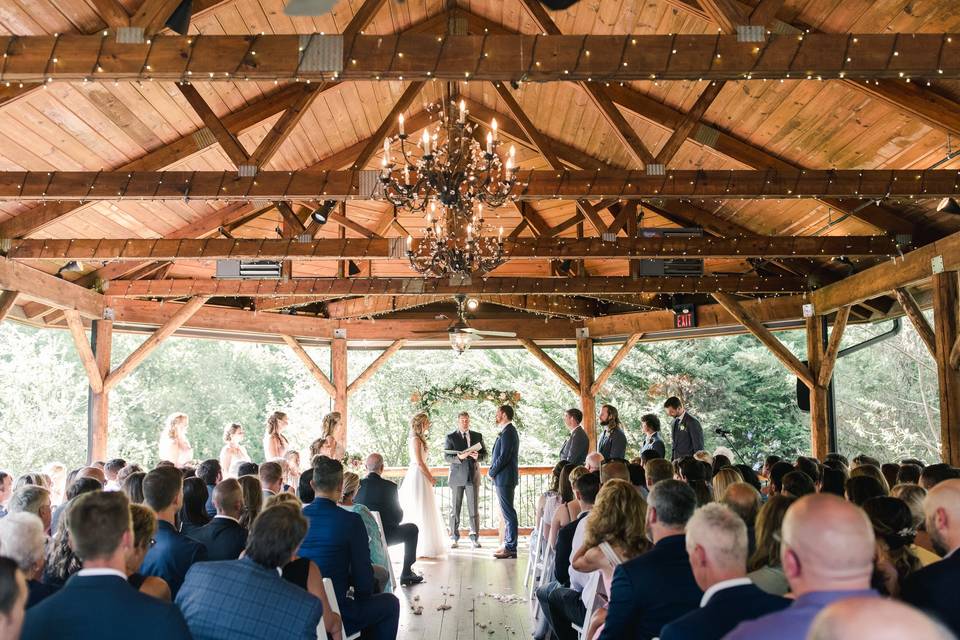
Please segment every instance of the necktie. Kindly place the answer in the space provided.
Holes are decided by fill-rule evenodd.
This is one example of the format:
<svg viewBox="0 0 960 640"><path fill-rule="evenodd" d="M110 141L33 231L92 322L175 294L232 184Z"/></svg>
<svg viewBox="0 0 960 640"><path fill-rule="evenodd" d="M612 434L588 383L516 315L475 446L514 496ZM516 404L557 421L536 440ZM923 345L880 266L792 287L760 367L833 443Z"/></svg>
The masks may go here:
<svg viewBox="0 0 960 640"><path fill-rule="evenodd" d="M471 446L470 439L470 434L468 430L465 435L466 444L468 448Z"/></svg>

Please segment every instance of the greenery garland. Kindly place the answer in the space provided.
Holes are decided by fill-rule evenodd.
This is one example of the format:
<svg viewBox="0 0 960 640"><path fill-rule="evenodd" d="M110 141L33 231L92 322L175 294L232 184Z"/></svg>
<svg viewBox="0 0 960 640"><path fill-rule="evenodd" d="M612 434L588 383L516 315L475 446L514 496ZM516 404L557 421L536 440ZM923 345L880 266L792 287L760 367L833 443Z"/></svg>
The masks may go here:
<svg viewBox="0 0 960 640"><path fill-rule="evenodd" d="M415 391L411 397L411 402L416 405L416 411L429 413L432 407L442 401L473 400L483 402L489 402L497 406L505 404L515 407L521 400L520 392L493 388L483 388L467 380L461 380L460 382L447 386L434 385L426 389Z"/></svg>

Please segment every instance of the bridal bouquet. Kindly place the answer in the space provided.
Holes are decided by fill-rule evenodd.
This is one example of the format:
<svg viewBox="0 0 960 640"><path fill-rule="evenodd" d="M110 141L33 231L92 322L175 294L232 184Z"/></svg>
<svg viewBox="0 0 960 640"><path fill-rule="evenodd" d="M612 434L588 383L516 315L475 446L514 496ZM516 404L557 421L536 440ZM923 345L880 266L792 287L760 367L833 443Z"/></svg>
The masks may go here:
<svg viewBox="0 0 960 640"><path fill-rule="evenodd" d="M345 468L348 470L361 475L364 470L364 458L362 454L356 453L346 453L342 461Z"/></svg>

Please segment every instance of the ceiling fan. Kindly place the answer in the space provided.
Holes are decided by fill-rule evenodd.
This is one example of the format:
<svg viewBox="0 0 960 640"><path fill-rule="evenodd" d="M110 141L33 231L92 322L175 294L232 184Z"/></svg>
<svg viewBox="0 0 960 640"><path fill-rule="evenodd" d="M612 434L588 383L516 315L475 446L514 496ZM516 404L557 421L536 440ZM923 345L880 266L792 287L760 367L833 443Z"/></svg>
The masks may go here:
<svg viewBox="0 0 960 640"><path fill-rule="evenodd" d="M461 354L467 350L475 340L481 340L485 337L516 338L516 332L480 330L469 326L466 320L467 298L461 294L454 297L457 304L457 320L448 328L447 333L451 346L457 354ZM443 334L431 331L417 331L415 333L430 334L440 338Z"/></svg>
<svg viewBox="0 0 960 640"><path fill-rule="evenodd" d="M336 4L338 0L288 0L284 9L284 13L289 16L318 16L330 12ZM551 10L560 10L568 8L580 0L541 0L542 3ZM399 4L403 0L397 0Z"/></svg>

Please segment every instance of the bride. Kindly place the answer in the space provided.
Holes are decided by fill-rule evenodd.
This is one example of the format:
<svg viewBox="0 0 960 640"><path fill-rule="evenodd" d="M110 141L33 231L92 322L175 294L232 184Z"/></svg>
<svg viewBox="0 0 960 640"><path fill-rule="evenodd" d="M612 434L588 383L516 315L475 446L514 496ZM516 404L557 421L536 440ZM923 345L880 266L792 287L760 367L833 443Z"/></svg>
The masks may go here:
<svg viewBox="0 0 960 640"><path fill-rule="evenodd" d="M419 413L412 418L409 441L410 465L399 491L401 505L404 511L404 521L415 523L419 529L418 557L441 558L446 556L446 536L441 517L435 502L434 487L436 480L432 475L426 462L427 454L427 436L430 426L429 417L424 413Z"/></svg>

